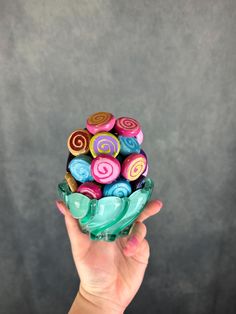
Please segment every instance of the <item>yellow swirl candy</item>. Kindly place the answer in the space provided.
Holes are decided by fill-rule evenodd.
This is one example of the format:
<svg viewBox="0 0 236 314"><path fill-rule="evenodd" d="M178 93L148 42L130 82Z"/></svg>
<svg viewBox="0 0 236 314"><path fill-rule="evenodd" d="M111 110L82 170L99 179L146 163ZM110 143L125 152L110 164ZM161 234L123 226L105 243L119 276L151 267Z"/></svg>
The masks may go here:
<svg viewBox="0 0 236 314"><path fill-rule="evenodd" d="M107 154L112 156L115 157L117 156L120 150L120 143L117 137L111 133L107 132L101 132L96 134L91 138L89 146L90 150L91 153L94 158L99 155L102 154Z"/></svg>

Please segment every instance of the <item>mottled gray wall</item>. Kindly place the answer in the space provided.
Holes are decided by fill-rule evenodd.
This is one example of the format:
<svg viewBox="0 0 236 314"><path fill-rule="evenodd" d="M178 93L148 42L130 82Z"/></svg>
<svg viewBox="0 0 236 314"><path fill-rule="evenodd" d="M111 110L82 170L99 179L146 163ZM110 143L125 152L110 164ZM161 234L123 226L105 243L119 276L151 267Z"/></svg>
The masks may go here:
<svg viewBox="0 0 236 314"><path fill-rule="evenodd" d="M1 208L0 231L1 242L0 275L0 313L64 313L68 310L77 291L79 282L72 258L63 219L54 205L57 184L64 176L67 155L66 140L72 129L83 126L88 114L97 111L112 111L116 116L127 115L140 119L146 137L143 146L150 158L150 176L157 182L152 198L159 198L165 203L161 213L146 221L151 251L150 262L141 288L125 313L147 313L215 314L236 312L236 249L235 245L236 229L236 161L236 0L116 0L58 1L0 0L0 133L1 187L0 194Z"/></svg>

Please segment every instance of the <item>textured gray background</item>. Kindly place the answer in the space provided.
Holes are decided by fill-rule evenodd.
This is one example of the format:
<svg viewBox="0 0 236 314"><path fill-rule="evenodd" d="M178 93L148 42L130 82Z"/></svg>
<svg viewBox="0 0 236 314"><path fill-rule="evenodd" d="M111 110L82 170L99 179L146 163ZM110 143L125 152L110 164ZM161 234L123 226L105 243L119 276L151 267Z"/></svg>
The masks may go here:
<svg viewBox="0 0 236 314"><path fill-rule="evenodd" d="M79 286L79 282L72 258L63 219L54 205L57 184L64 176L67 155L66 140L71 131L78 127L83 127L87 115L97 111L111 111L117 116L127 115L140 119L145 136L143 148L149 155L150 165L150 176L157 182L152 198L159 198L165 203L162 212L146 221L151 251L150 262L141 288L126 313L158 313L205 314L236 313L236 256L235 237L236 171L235 167L236 141L236 0L159 0L73 1L59 0L36 1L26 0L0 0L0 138L1 182L0 199L1 203L0 238L1 253L0 260L0 313L67 313Z"/></svg>

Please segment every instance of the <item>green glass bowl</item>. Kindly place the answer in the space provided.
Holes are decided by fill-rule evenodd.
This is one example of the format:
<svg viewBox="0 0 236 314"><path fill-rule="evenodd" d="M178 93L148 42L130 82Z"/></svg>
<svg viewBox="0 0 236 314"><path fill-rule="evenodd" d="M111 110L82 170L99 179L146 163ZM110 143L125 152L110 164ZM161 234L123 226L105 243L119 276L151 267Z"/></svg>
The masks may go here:
<svg viewBox="0 0 236 314"><path fill-rule="evenodd" d="M59 184L57 189L58 195L66 204L74 218L78 219L79 224L83 233L89 234L91 240L112 242L117 238L127 236L135 220L144 209L152 194L154 183L152 179L146 177L144 183L143 188L134 191L130 196L126 197L107 196L100 199L91 199L80 193L76 192L72 193L65 179Z"/></svg>

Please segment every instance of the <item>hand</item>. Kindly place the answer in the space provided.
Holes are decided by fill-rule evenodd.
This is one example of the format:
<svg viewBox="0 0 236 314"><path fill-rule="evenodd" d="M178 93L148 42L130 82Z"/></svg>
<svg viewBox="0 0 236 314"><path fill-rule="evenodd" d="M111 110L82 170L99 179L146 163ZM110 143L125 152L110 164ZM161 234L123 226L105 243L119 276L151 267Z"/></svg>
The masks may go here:
<svg viewBox="0 0 236 314"><path fill-rule="evenodd" d="M61 201L56 201L58 209L64 214L66 226L70 241L73 257L80 279L80 284L79 291L77 296L90 302L99 308L105 313L105 309L110 309L107 313L123 313L125 309L134 297L141 285L148 262L150 254L150 248L148 242L145 238L147 231L146 227L143 221L153 215L159 212L162 206L162 202L157 200L152 200L147 205L140 215L135 219L135 224L129 236L117 239L113 242L97 241L90 240L88 234L82 233L77 220L73 218L65 204Z"/></svg>

